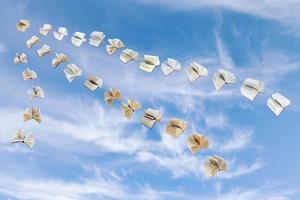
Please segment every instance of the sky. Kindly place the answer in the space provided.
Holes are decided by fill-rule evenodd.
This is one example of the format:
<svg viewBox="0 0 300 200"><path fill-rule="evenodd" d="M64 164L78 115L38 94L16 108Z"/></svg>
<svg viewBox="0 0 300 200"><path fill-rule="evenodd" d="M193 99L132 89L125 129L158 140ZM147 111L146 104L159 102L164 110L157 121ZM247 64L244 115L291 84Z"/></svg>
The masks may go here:
<svg viewBox="0 0 300 200"><path fill-rule="evenodd" d="M300 3L292 0L281 1L277 0L246 1L192 0L113 0L109 1L91 0L71 2L67 0L38 1L30 0L1 0L0 5L1 28L0 35L0 153L1 158L0 173L0 200L118 200L122 199L143 200L162 200L166 199L183 200L251 200L255 199L276 200L300 200L299 142L300 96L299 92L300 58L298 54L300 49ZM168 58L178 59L183 66L181 71L165 76L158 66L150 75L139 69L137 61L125 65L119 60L120 49L110 57L104 49L108 38L120 38L128 48L138 51L142 59L144 54L157 55L162 62ZM103 31L106 36L105 41L97 48L85 43L80 47L71 45L70 36L76 31L87 33L87 39L92 31ZM264 81L265 89L252 103L240 94L240 88L244 80L249 77ZM228 170L210 178L203 173L202 167L207 158L213 155L222 156L228 162ZM236 74L237 83L226 86L219 91L215 90L211 80L212 74L222 67ZM266 105L266 101L276 91L291 99L292 104L277 117ZM206 135L210 142L209 148L193 155L186 144L187 137L196 132ZM188 129L178 138L173 138L164 131L170 117L183 118L188 124ZM54 69L51 64L54 54L39 58L36 51L43 44L49 45L54 52L69 55L69 61ZM184 70L192 62L199 62L208 69L208 76L190 84ZM150 130L140 124L140 118L146 108L160 109L163 119ZM36 142L32 151L21 144L10 144L12 138L19 128L34 135ZM45 23L50 23L55 31L61 26L67 27L70 34L61 41L55 40L51 31L47 37L39 34L38 29ZM131 121L122 116L121 105L128 97L140 102L143 108L134 112ZM38 106L42 114L42 124L32 121L23 123L22 118L25 107ZM70 62L83 69L83 75L69 84L62 71ZM104 93L110 88L119 88L124 98L110 107L104 103ZM91 92L82 85L89 74L101 77L104 82L103 87ZM27 92L32 86L40 86L44 89L46 98L30 101ZM20 74L27 67L37 72L38 79L24 82ZM21 18L30 20L30 28L25 33L17 31L16 24ZM15 53L27 53L28 64L13 65ZM42 42L28 50L25 43L32 35L37 35Z"/></svg>

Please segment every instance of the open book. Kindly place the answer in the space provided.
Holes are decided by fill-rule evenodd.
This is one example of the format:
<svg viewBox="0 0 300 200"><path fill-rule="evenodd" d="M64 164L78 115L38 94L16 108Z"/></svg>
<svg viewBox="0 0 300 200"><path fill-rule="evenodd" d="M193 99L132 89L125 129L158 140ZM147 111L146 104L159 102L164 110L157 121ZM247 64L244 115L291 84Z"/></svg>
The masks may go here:
<svg viewBox="0 0 300 200"><path fill-rule="evenodd" d="M249 100L253 101L258 94L264 91L264 86L263 82L250 78L247 78L244 82L240 89L242 95L249 99Z"/></svg>
<svg viewBox="0 0 300 200"><path fill-rule="evenodd" d="M72 64L68 64L66 69L64 69L65 76L68 81L71 82L77 77L81 76L82 74L82 73L81 69L76 66L77 65Z"/></svg>
<svg viewBox="0 0 300 200"><path fill-rule="evenodd" d="M51 31L52 27L52 25L48 24L44 24L43 26L39 28L40 35L41 34L45 36L47 36L50 31Z"/></svg>
<svg viewBox="0 0 300 200"><path fill-rule="evenodd" d="M41 116L40 109L37 107L31 107L26 108L26 109L23 115L23 121L25 122L32 119L39 123L41 123Z"/></svg>
<svg viewBox="0 0 300 200"><path fill-rule="evenodd" d="M24 81L35 79L37 79L37 73L32 70L31 70L28 68L26 68L22 73L22 77Z"/></svg>
<svg viewBox="0 0 300 200"><path fill-rule="evenodd" d="M105 37L105 34L102 32L94 31L90 34L89 43L91 45L97 47L99 46Z"/></svg>
<svg viewBox="0 0 300 200"><path fill-rule="evenodd" d="M279 116L282 111L288 106L292 103L291 102L289 99L277 92L277 93L272 94L272 97L267 101L267 105L272 111L276 116Z"/></svg>
<svg viewBox="0 0 300 200"><path fill-rule="evenodd" d="M21 143L25 144L28 148L32 149L34 145L35 140L33 139L35 138L31 135L25 135L24 131L22 130L23 129L19 130L13 138L13 139L11 143L13 144L17 143Z"/></svg>
<svg viewBox="0 0 300 200"><path fill-rule="evenodd" d="M87 80L86 80L84 84L89 90L94 91L99 87L102 87L103 83L103 80L95 76L89 76Z"/></svg>
<svg viewBox="0 0 300 200"><path fill-rule="evenodd" d="M35 87L34 87L30 89L29 89L27 93L30 95L30 99L32 100L36 98L45 98L45 94L42 88L38 86L37 86Z"/></svg>
<svg viewBox="0 0 300 200"><path fill-rule="evenodd" d="M128 103L123 103L122 106L122 110L123 114L126 118L130 119L134 111L141 108L141 107L140 103L134 100L130 99L127 100Z"/></svg>
<svg viewBox="0 0 300 200"><path fill-rule="evenodd" d="M184 121L180 119L175 118L171 118L168 123L166 128L166 132L170 135L174 137L178 137L185 131L187 127L187 123Z"/></svg>
<svg viewBox="0 0 300 200"><path fill-rule="evenodd" d="M212 80L214 85L217 90L221 89L225 84L231 84L236 83L236 79L233 73L232 73L228 71L223 69L220 69L213 75Z"/></svg>
<svg viewBox="0 0 300 200"><path fill-rule="evenodd" d="M112 105L114 100L118 100L116 99L120 100L122 97L120 90L116 89L114 89L110 88L105 94L104 97L105 103L106 103L111 106Z"/></svg>
<svg viewBox="0 0 300 200"><path fill-rule="evenodd" d="M141 118L141 124L142 124L148 127L148 128L152 128L157 121L158 123L161 119L161 114L159 110L157 110L149 108L144 111L144 115Z"/></svg>
<svg viewBox="0 0 300 200"><path fill-rule="evenodd" d="M121 48L125 47L124 46L123 42L119 39L108 39L109 45L106 46L106 50L109 55L112 55L117 49Z"/></svg>
<svg viewBox="0 0 300 200"><path fill-rule="evenodd" d="M80 47L82 43L86 41L85 37L85 33L79 32L75 32L71 38L71 43L75 46Z"/></svg>
<svg viewBox="0 0 300 200"><path fill-rule="evenodd" d="M18 30L22 32L24 32L29 28L30 24L29 20L21 19L17 24L17 26L16 24L17 30Z"/></svg>
<svg viewBox="0 0 300 200"><path fill-rule="evenodd" d="M152 72L154 68L160 64L160 60L158 56L148 55L144 55L144 61L139 64L139 68L144 71L150 73Z"/></svg>
<svg viewBox="0 0 300 200"><path fill-rule="evenodd" d="M38 37L34 35L31 37L31 38L26 41L26 45L29 49L30 48L35 44L41 43L40 42L40 41Z"/></svg>
<svg viewBox="0 0 300 200"><path fill-rule="evenodd" d="M196 62L194 62L190 64L186 70L186 74L187 74L189 80L192 82L201 77L204 77L208 75L208 71L207 68L206 68L200 64Z"/></svg>
<svg viewBox="0 0 300 200"><path fill-rule="evenodd" d="M61 41L64 37L64 36L68 35L68 33L67 28L63 27L59 27L58 31L54 31L53 34L53 35L57 40Z"/></svg>
<svg viewBox="0 0 300 200"><path fill-rule="evenodd" d="M53 64L54 68L57 68L59 64L61 64L63 62L67 62L68 60L68 56L64 55L66 54L60 53L58 54L56 53L55 52L56 58L52 59L52 66Z"/></svg>
<svg viewBox="0 0 300 200"><path fill-rule="evenodd" d="M52 50L51 49L48 45L44 44L41 48L37 50L37 53L39 57L42 57L47 54L51 54Z"/></svg>
<svg viewBox="0 0 300 200"><path fill-rule="evenodd" d="M181 69L181 65L177 60L170 58L169 57L166 61L161 64L161 68L162 72L166 75L168 75L172 72L175 71L179 71Z"/></svg>
<svg viewBox="0 0 300 200"><path fill-rule="evenodd" d="M25 53L20 54L19 56L18 52L14 58L14 64L25 63L27 63L27 57Z"/></svg>
<svg viewBox="0 0 300 200"><path fill-rule="evenodd" d="M209 145L209 143L208 139L204 136L198 133L196 133L192 134L190 137L189 136L187 140L188 146L191 152L194 154L200 150L201 149L207 149Z"/></svg>
<svg viewBox="0 0 300 200"><path fill-rule="evenodd" d="M210 156L205 164L204 163L203 169L206 174L211 177L216 175L216 173L222 170L225 171L227 170L227 165L226 161L222 158L217 156L211 156L211 158Z"/></svg>
<svg viewBox="0 0 300 200"><path fill-rule="evenodd" d="M130 49L124 49L120 55L120 57L121 61L125 64L132 60L137 60L139 59L139 55L138 52L135 51Z"/></svg>

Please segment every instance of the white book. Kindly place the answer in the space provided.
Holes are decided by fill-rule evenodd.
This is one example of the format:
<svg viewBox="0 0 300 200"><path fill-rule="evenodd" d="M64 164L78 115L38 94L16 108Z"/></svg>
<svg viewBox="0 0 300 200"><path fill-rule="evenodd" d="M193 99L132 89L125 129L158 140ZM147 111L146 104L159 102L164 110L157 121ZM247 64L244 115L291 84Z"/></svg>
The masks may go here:
<svg viewBox="0 0 300 200"><path fill-rule="evenodd" d="M217 156L211 156L211 158L210 156L205 164L204 163L203 169L207 176L211 177L216 175L216 173L222 170L222 171L226 171L227 169L227 165L226 161L222 158Z"/></svg>
<svg viewBox="0 0 300 200"><path fill-rule="evenodd" d="M24 32L29 28L30 24L29 20L23 19L22 19L17 23L16 27L18 28L16 29L22 32Z"/></svg>
<svg viewBox="0 0 300 200"><path fill-rule="evenodd" d="M35 44L41 43L40 42L40 41L38 37L34 35L31 37L31 38L26 41L26 45L29 49L30 48Z"/></svg>
<svg viewBox="0 0 300 200"><path fill-rule="evenodd" d="M123 115L127 118L130 119L132 116L133 112L137 111L136 110L141 108L141 106L139 102L131 99L129 99L128 98L127 103L123 103L121 108L122 108Z"/></svg>
<svg viewBox="0 0 300 200"><path fill-rule="evenodd" d="M41 113L39 108L37 107L27 107L25 111L24 112L23 117L23 121L25 122L29 120L34 120L39 123L41 123L42 119L41 118Z"/></svg>
<svg viewBox="0 0 300 200"><path fill-rule="evenodd" d="M277 93L272 94L272 97L267 101L267 105L276 116L279 116L280 114L285 108L291 104L291 101L289 99L277 92Z"/></svg>
<svg viewBox="0 0 300 200"><path fill-rule="evenodd" d="M77 77L81 76L82 74L82 70L79 68L74 64L68 64L66 69L64 69L65 76L68 81L71 82Z"/></svg>
<svg viewBox="0 0 300 200"><path fill-rule="evenodd" d="M22 73L22 77L24 81L35 79L37 79L37 73L35 71L31 70L28 68L26 68Z"/></svg>
<svg viewBox="0 0 300 200"><path fill-rule="evenodd" d="M25 53L21 53L19 56L18 52L14 58L14 64L25 63L27 63L27 57Z"/></svg>
<svg viewBox="0 0 300 200"><path fill-rule="evenodd" d="M113 104L114 100L115 100L119 99L119 101L122 97L121 93L119 89L114 89L110 88L105 94L104 97L105 103L106 103L111 106Z"/></svg>
<svg viewBox="0 0 300 200"><path fill-rule="evenodd" d="M103 80L95 76L89 76L87 80L86 80L84 84L89 90L94 91L99 87L102 87L103 83Z"/></svg>
<svg viewBox="0 0 300 200"><path fill-rule="evenodd" d="M86 41L85 37L85 33L79 32L75 32L71 38L71 43L75 46L80 47L82 43Z"/></svg>
<svg viewBox="0 0 300 200"><path fill-rule="evenodd" d="M68 35L68 33L67 28L63 27L59 27L58 31L54 31L53 34L53 35L55 38L56 39L60 41L64 38L64 36Z"/></svg>
<svg viewBox="0 0 300 200"><path fill-rule="evenodd" d="M108 39L109 44L106 46L106 50L109 55L112 55L117 49L125 47L125 46L121 40L119 39Z"/></svg>
<svg viewBox="0 0 300 200"><path fill-rule="evenodd" d="M236 79L233 73L232 73L228 71L223 69L220 69L213 75L212 80L214 85L217 90L221 89L225 84L231 84L236 83Z"/></svg>
<svg viewBox="0 0 300 200"><path fill-rule="evenodd" d="M37 53L39 57L42 57L47 54L51 54L52 50L51 49L48 45L44 44L41 48L37 50Z"/></svg>
<svg viewBox="0 0 300 200"><path fill-rule="evenodd" d="M174 137L178 137L185 131L187 127L187 123L183 120L175 118L171 118L168 123L166 129L166 133L167 133L172 136Z"/></svg>
<svg viewBox="0 0 300 200"><path fill-rule="evenodd" d="M64 55L66 54L61 53L57 54L58 53L55 53L56 57L53 59L52 60L52 64L54 68L56 68L63 62L67 62L68 60L68 56Z"/></svg>
<svg viewBox="0 0 300 200"><path fill-rule="evenodd" d="M91 45L97 47L99 46L105 37L105 34L102 32L94 31L90 34L89 43Z"/></svg>
<svg viewBox="0 0 300 200"><path fill-rule="evenodd" d="M190 64L186 70L186 72L188 79L192 82L201 77L204 77L208 75L208 72L207 68L196 62L194 62Z"/></svg>
<svg viewBox="0 0 300 200"><path fill-rule="evenodd" d="M258 94L264 91L264 86L263 82L251 78L247 78L244 82L240 89L242 95L249 99L249 100L253 101Z"/></svg>
<svg viewBox="0 0 300 200"><path fill-rule="evenodd" d="M190 150L193 154L197 153L199 150L203 149L207 149L209 145L209 143L208 139L204 136L198 133L193 133L187 140L188 146Z"/></svg>
<svg viewBox="0 0 300 200"><path fill-rule="evenodd" d="M144 71L150 73L153 71L156 66L160 65L160 60L158 56L148 55L144 55L144 61L139 64L139 68Z"/></svg>
<svg viewBox="0 0 300 200"><path fill-rule="evenodd" d="M152 128L157 121L158 123L161 119L161 114L159 110L157 110L149 108L144 111L144 115L141 118L141 124L142 124L148 127L148 128Z"/></svg>
<svg viewBox="0 0 300 200"><path fill-rule="evenodd" d="M45 36L49 35L48 34L52 29L52 25L48 24L43 24L43 26L39 28L40 35L41 34Z"/></svg>
<svg viewBox="0 0 300 200"><path fill-rule="evenodd" d="M20 130L18 130L11 143L13 144L18 143L22 143L26 145L29 149L32 149L34 145L35 141L33 136L31 135L26 135L22 129Z"/></svg>
<svg viewBox="0 0 300 200"><path fill-rule="evenodd" d="M133 60L137 60L139 59L139 55L138 52L135 51L130 49L124 49L120 55L120 59L124 64L128 63L128 62Z"/></svg>
<svg viewBox="0 0 300 200"><path fill-rule="evenodd" d="M37 86L35 87L34 87L30 89L29 89L27 93L29 94L31 100L35 99L36 98L45 98L45 94L42 88L38 86Z"/></svg>
<svg viewBox="0 0 300 200"><path fill-rule="evenodd" d="M168 58L166 61L161 64L161 69L162 71L165 75L169 75L171 72L175 71L179 71L181 69L181 65L179 61L176 60L171 58Z"/></svg>

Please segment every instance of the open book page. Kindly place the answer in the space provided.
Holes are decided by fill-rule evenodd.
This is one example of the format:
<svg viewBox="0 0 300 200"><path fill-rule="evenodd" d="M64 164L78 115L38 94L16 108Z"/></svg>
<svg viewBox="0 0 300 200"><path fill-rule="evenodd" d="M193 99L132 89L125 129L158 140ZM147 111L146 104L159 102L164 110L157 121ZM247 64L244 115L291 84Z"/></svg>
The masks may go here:
<svg viewBox="0 0 300 200"><path fill-rule="evenodd" d="M109 45L106 46L106 50L109 55L112 55L117 49L125 47L123 43L120 39L108 39Z"/></svg>
<svg viewBox="0 0 300 200"><path fill-rule="evenodd" d="M28 40L26 41L26 45L29 49L30 48L35 44L41 43L40 42L40 41L38 37L34 35L35 36L33 36Z"/></svg>
<svg viewBox="0 0 300 200"><path fill-rule="evenodd" d="M242 95L249 99L253 101L258 94L262 92L264 88L264 84L260 81L251 78L247 78L244 82L240 89Z"/></svg>
<svg viewBox="0 0 300 200"><path fill-rule="evenodd" d="M52 50L51 49L48 45L45 44L41 47L43 48L38 49L37 52L38 56L41 57L42 57L47 54L51 54Z"/></svg>
<svg viewBox="0 0 300 200"><path fill-rule="evenodd" d="M144 55L144 61L139 64L139 68L144 71L150 73L152 72L154 68L160 64L160 61L158 56L146 55Z"/></svg>
<svg viewBox="0 0 300 200"><path fill-rule="evenodd" d="M179 71L181 69L181 65L180 62L174 59L170 58L168 58L167 61L163 62L161 65L161 69L162 71L166 76L170 74L171 72L175 71Z"/></svg>
<svg viewBox="0 0 300 200"><path fill-rule="evenodd" d="M71 82L77 77L78 77L82 75L82 70L74 64L68 64L66 69L64 69L65 76L68 81Z"/></svg>
<svg viewBox="0 0 300 200"><path fill-rule="evenodd" d="M45 98L45 94L42 88L38 86L37 86L35 87L34 87L30 89L29 89L27 93L29 94L31 100L35 99L36 98Z"/></svg>
<svg viewBox="0 0 300 200"><path fill-rule="evenodd" d="M105 94L104 97L105 103L106 103L111 106L113 104L114 100L120 100L122 97L120 90L116 89L114 89L110 88Z"/></svg>
<svg viewBox="0 0 300 200"><path fill-rule="evenodd" d="M174 137L178 137L185 131L187 127L187 123L184 121L180 119L175 118L171 118L168 123L166 129L166 133L167 133Z"/></svg>
<svg viewBox="0 0 300 200"><path fill-rule="evenodd" d="M228 71L223 69L220 69L213 75L212 80L214 85L217 90L220 90L225 84L229 84L236 83L236 79L233 73L232 73Z"/></svg>
<svg viewBox="0 0 300 200"><path fill-rule="evenodd" d="M14 58L14 64L25 63L27 63L27 57L25 53L20 54L19 56L18 52Z"/></svg>
<svg viewBox="0 0 300 200"><path fill-rule="evenodd" d="M186 74L187 74L189 80L192 82L199 78L203 76L203 77L208 75L208 71L207 68L206 68L198 63L196 62L194 62L190 64L186 70Z"/></svg>
<svg viewBox="0 0 300 200"><path fill-rule="evenodd" d="M52 29L52 25L48 24L44 24L43 26L39 28L40 35L41 34L45 36L49 35L48 34Z"/></svg>
<svg viewBox="0 0 300 200"><path fill-rule="evenodd" d="M59 27L58 31L54 31L53 34L54 38L60 41L64 38L64 36L68 35L68 33L67 28L63 27Z"/></svg>
<svg viewBox="0 0 300 200"><path fill-rule="evenodd" d="M269 100L268 98L267 105L276 116L279 116L280 114L284 109L285 108L291 104L291 101L284 96L277 92L276 94L275 92Z"/></svg>
<svg viewBox="0 0 300 200"><path fill-rule="evenodd" d="M35 79L37 79L37 75L35 71L34 73L34 71L29 69L30 68L26 68L22 73L22 77L24 81Z"/></svg>
<svg viewBox="0 0 300 200"><path fill-rule="evenodd" d="M157 110L149 108L144 111L144 115L141 118L141 124L142 124L148 127L148 128L152 128L155 123L160 121L161 119L161 114L159 110Z"/></svg>
<svg viewBox="0 0 300 200"><path fill-rule="evenodd" d="M33 120L34 120L39 123L41 123L41 116L40 109L36 107L31 107L26 108L26 109L23 115L23 121L25 122L32 119Z"/></svg>
<svg viewBox="0 0 300 200"><path fill-rule="evenodd" d="M89 90L94 91L95 91L97 88L102 87L103 84L103 80L95 76L89 76L87 80L85 81L84 86L86 86Z"/></svg>
<svg viewBox="0 0 300 200"><path fill-rule="evenodd" d="M131 99L129 99L128 98L127 103L123 103L122 106L122 110L123 114L126 118L130 119L134 111L141 108L141 106L139 102Z"/></svg>
<svg viewBox="0 0 300 200"><path fill-rule="evenodd" d="M22 129L20 130L19 130L13 138L12 142L11 142L12 144L17 143L24 143L28 148L32 149L35 141L33 136L31 135L29 135L27 136Z"/></svg>
<svg viewBox="0 0 300 200"><path fill-rule="evenodd" d="M208 139L204 136L198 133L196 133L192 134L190 137L189 136L187 140L188 146L190 150L193 154L197 153L200 149L207 149L209 145L209 143Z"/></svg>
<svg viewBox="0 0 300 200"><path fill-rule="evenodd" d="M80 47L82 43L86 41L85 37L85 33L79 32L75 32L71 38L71 43L75 46Z"/></svg>
<svg viewBox="0 0 300 200"><path fill-rule="evenodd" d="M105 37L105 34L102 32L97 31L93 31L90 35L89 42L90 45L97 47L99 46Z"/></svg>
<svg viewBox="0 0 300 200"><path fill-rule="evenodd" d="M67 62L68 60L68 56L62 53L57 54L56 52L56 58L52 59L52 64L54 68L56 68L63 62Z"/></svg>
<svg viewBox="0 0 300 200"><path fill-rule="evenodd" d="M125 64L133 60L138 60L139 56L138 52L135 51L130 49L124 49L120 55L120 60Z"/></svg>
<svg viewBox="0 0 300 200"><path fill-rule="evenodd" d="M22 19L17 23L16 27L18 28L16 29L22 32L24 32L29 28L30 24L29 20L23 19Z"/></svg>
<svg viewBox="0 0 300 200"><path fill-rule="evenodd" d="M226 171L227 169L227 165L226 161L222 158L217 156L211 156L211 158L210 156L205 164L204 163L203 169L206 174L207 175L211 177L211 176L215 176L217 172L222 171L220 170Z"/></svg>

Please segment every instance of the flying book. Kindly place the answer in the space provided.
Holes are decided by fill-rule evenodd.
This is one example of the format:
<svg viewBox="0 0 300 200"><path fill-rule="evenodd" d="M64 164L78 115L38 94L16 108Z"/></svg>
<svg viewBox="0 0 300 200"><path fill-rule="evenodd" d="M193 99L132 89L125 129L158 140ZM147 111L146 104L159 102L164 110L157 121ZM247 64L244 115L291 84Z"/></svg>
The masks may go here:
<svg viewBox="0 0 300 200"><path fill-rule="evenodd" d="M148 55L144 55L144 61L140 63L139 68L144 71L150 73L154 70L154 68L160 64L160 60L158 56Z"/></svg>
<svg viewBox="0 0 300 200"><path fill-rule="evenodd" d="M29 120L34 120L39 123L41 123L41 116L40 109L36 107L27 107L23 115L23 121L25 122Z"/></svg>
<svg viewBox="0 0 300 200"><path fill-rule="evenodd" d="M89 43L91 45L97 47L99 46L105 37L105 34L102 32L94 31L90 34Z"/></svg>
<svg viewBox="0 0 300 200"><path fill-rule="evenodd" d="M26 45L29 49L30 48L35 44L41 43L40 42L40 41L38 37L34 35L30 38L30 39L26 41Z"/></svg>
<svg viewBox="0 0 300 200"><path fill-rule="evenodd" d="M66 69L64 69L65 76L68 81L71 82L77 77L81 76L82 74L82 73L81 69L76 66L77 65L72 64L68 64Z"/></svg>
<svg viewBox="0 0 300 200"><path fill-rule="evenodd" d="M109 55L112 55L117 49L125 47L123 43L120 39L108 39L109 45L106 46L106 50Z"/></svg>
<svg viewBox="0 0 300 200"><path fill-rule="evenodd" d="M244 82L240 89L242 95L249 99L249 100L253 101L258 94L264 91L264 86L263 82L250 78L247 78Z"/></svg>
<svg viewBox="0 0 300 200"><path fill-rule="evenodd" d="M87 80L86 80L84 84L89 90L94 91L99 87L102 87L103 83L103 80L95 76L89 76Z"/></svg>
<svg viewBox="0 0 300 200"><path fill-rule="evenodd" d="M227 169L227 165L226 161L222 158L217 156L212 156L210 157L209 157L206 163L205 163L203 168L205 173L210 177L215 176L217 172L222 171L220 170L226 171Z"/></svg>
<svg viewBox="0 0 300 200"><path fill-rule="evenodd" d="M208 71L207 68L196 62L194 62L190 64L186 70L186 72L188 79L192 82L200 78L200 77L204 77L208 75Z"/></svg>
<svg viewBox="0 0 300 200"><path fill-rule="evenodd" d="M28 68L26 68L22 73L23 80L25 81L35 79L37 79L37 73L32 70L31 70Z"/></svg>
<svg viewBox="0 0 300 200"><path fill-rule="evenodd" d="M104 97L105 103L106 103L111 106L113 104L114 100L118 100L116 99L120 100L122 97L120 90L116 89L114 89L110 88L105 94Z"/></svg>
<svg viewBox="0 0 300 200"><path fill-rule="evenodd" d="M58 54L56 53L55 52L56 58L52 59L52 66L53 64L54 68L57 68L59 64L61 64L63 62L67 62L68 60L68 56L64 55L66 54L60 53Z"/></svg>
<svg viewBox="0 0 300 200"><path fill-rule="evenodd" d="M50 31L52 30L52 26L49 24L44 24L43 26L39 28L40 35L41 34L45 36L47 36Z"/></svg>
<svg viewBox="0 0 300 200"><path fill-rule="evenodd" d="M86 41L85 37L85 33L79 32L75 32L71 38L71 43L75 46L80 47L82 43Z"/></svg>
<svg viewBox="0 0 300 200"><path fill-rule="evenodd" d="M123 103L122 106L122 110L123 114L126 118L130 119L134 111L141 108L141 107L140 103L134 100L128 99L127 102L129 103Z"/></svg>
<svg viewBox="0 0 300 200"><path fill-rule="evenodd" d="M36 87L32 87L34 88L29 89L27 93L30 95L30 99L32 100L36 98L45 98L45 94L42 88L38 86Z"/></svg>
<svg viewBox="0 0 300 200"><path fill-rule="evenodd" d="M124 49L120 55L120 57L121 61L125 64L129 62L130 61L134 60L138 60L139 56L138 52L135 51L130 49Z"/></svg>
<svg viewBox="0 0 300 200"><path fill-rule="evenodd" d="M272 97L267 101L267 105L272 111L276 116L279 116L282 111L288 106L292 103L291 102L289 99L277 92L277 93L272 94Z"/></svg>
<svg viewBox="0 0 300 200"><path fill-rule="evenodd" d="M51 54L52 50L51 49L48 45L45 44L41 47L43 48L38 49L37 52L37 53L40 58L47 54Z"/></svg>
<svg viewBox="0 0 300 200"><path fill-rule="evenodd" d="M64 36L68 35L68 33L67 28L63 27L59 27L58 31L54 31L53 34L53 35L57 40L61 41L64 37Z"/></svg>
<svg viewBox="0 0 300 200"><path fill-rule="evenodd" d="M170 58L168 58L165 62L161 64L161 69L163 73L167 76L168 75L172 72L175 71L179 71L181 69L181 65L177 60Z"/></svg>
<svg viewBox="0 0 300 200"><path fill-rule="evenodd" d="M148 127L148 128L152 128L157 121L158 123L161 119L161 114L159 110L157 110L149 108L144 111L144 115L141 118L141 124L142 124Z"/></svg>
<svg viewBox="0 0 300 200"><path fill-rule="evenodd" d="M223 69L220 69L213 75L212 80L214 85L217 90L221 89L225 84L231 84L236 83L236 79L233 73L232 73L228 71Z"/></svg>
<svg viewBox="0 0 300 200"><path fill-rule="evenodd" d="M34 143L35 141L33 136L31 135L25 135L24 131L22 130L23 129L19 130L13 138L13 139L11 143L13 144L18 143L22 143L26 145L29 149L32 149L34 145Z"/></svg>
<svg viewBox="0 0 300 200"><path fill-rule="evenodd" d="M170 135L174 137L178 137L185 131L187 127L187 123L184 121L180 119L175 118L171 118L168 123L166 128L166 132Z"/></svg>
<svg viewBox="0 0 300 200"><path fill-rule="evenodd" d="M18 52L14 58L14 64L25 63L27 63L27 57L25 53L20 54L19 56Z"/></svg>
<svg viewBox="0 0 300 200"><path fill-rule="evenodd" d="M24 32L29 28L30 24L29 20L21 19L17 24L17 26L16 24L17 30L18 30L22 32Z"/></svg>
<svg viewBox="0 0 300 200"><path fill-rule="evenodd" d="M208 139L204 136L198 133L196 133L192 134L190 137L189 136L187 140L188 146L190 150L193 154L197 153L200 149L207 149L209 145L209 143Z"/></svg>

